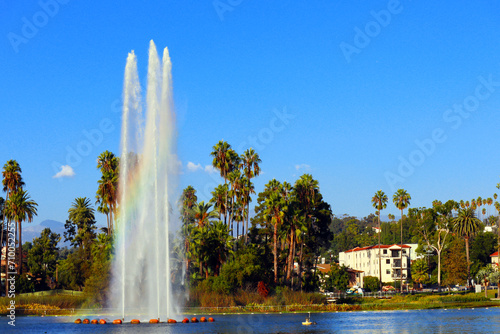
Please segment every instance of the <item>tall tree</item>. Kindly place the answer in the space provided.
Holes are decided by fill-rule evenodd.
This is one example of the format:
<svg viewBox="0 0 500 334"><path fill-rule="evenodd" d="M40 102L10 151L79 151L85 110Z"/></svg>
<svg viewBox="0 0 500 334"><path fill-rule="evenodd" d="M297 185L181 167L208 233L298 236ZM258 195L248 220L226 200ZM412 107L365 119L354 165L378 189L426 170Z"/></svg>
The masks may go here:
<svg viewBox="0 0 500 334"><path fill-rule="evenodd" d="M195 224L202 227L207 224L209 223L209 221L218 217L218 214L216 210L210 210L212 206L210 203L205 204L205 203L206 202L202 201L193 206L189 211L193 216L194 218Z"/></svg>
<svg viewBox="0 0 500 334"><path fill-rule="evenodd" d="M32 248L28 251L28 266L32 275L42 279L42 286L47 285L43 283L50 279L55 275L59 248L57 246L61 238L59 234L51 232L50 228L45 228L39 237L34 239Z"/></svg>
<svg viewBox="0 0 500 334"><path fill-rule="evenodd" d="M99 204L98 211L106 215L107 221L108 234L112 233L113 229L113 218L116 211L116 206L118 194L119 163L119 158L112 153L107 150L99 155L97 163L97 167L102 173L101 179L98 182L98 188L96 196L97 201L96 204Z"/></svg>
<svg viewBox="0 0 500 334"><path fill-rule="evenodd" d="M401 283L400 287L402 293L403 290L403 267L402 254L403 250L402 245L403 247L403 220L404 222L403 210L407 208L410 204L411 197L406 190L402 189L398 189L394 195L393 196L393 202L396 207L400 210L401 210L401 251L400 249L401 255L400 253L401 261L401 269L400 273L401 275Z"/></svg>
<svg viewBox="0 0 500 334"><path fill-rule="evenodd" d="M77 245L85 250L89 244L96 236L94 231L96 222L95 219L94 210L91 205L90 199L85 197L80 197L75 199L68 211L68 219L65 224L66 232L64 233L65 241L70 241L73 246Z"/></svg>
<svg viewBox="0 0 500 334"><path fill-rule="evenodd" d="M5 201L9 200L10 193L19 189L21 189L24 185L21 174L22 172L20 165L18 164L16 160L10 160L3 166L2 175L2 180L3 190L6 194ZM2 220L2 228L0 232L0 246L4 241L4 230L7 230L5 220L8 219L4 214ZM8 261L6 261L5 266L5 273L9 272L8 271ZM6 296L8 292L7 284L6 286Z"/></svg>
<svg viewBox="0 0 500 334"><path fill-rule="evenodd" d="M469 242L470 238L475 235L478 231L480 227L480 221L475 216L474 210L472 208L460 209L458 215L454 220L454 228L458 235L460 235L465 241L466 250L467 270L467 275L468 285L470 286L471 283L470 272Z"/></svg>
<svg viewBox="0 0 500 334"><path fill-rule="evenodd" d="M8 221L13 221L17 223L18 235L18 247L19 257L18 261L19 271L19 275L23 274L22 273L22 260L23 256L22 251L22 222L27 221L32 223L33 217L37 215L37 208L38 204L30 198L29 194L25 191L21 189L18 189L11 193L6 204L5 216L6 214Z"/></svg>
<svg viewBox="0 0 500 334"><path fill-rule="evenodd" d="M277 284L278 282L278 250L277 246L278 242L278 228L283 221L285 207L284 206L284 201L280 192L272 192L266 202L267 207L266 214L270 217L273 228L273 245L274 267L274 283Z"/></svg>
<svg viewBox="0 0 500 334"><path fill-rule="evenodd" d="M226 141L221 140L214 146L211 155L213 158L212 166L218 170L219 170L221 176L224 180L224 183L227 184L227 177L228 173L232 170L231 161L231 157L230 150L232 150L230 145ZM225 207L226 209L228 206L228 195L226 192ZM224 219L227 225L227 210Z"/></svg>
<svg viewBox="0 0 500 334"><path fill-rule="evenodd" d="M185 257L185 263L186 273L189 273L189 267L191 259L190 245L190 241L192 232L194 225L195 219L194 214L192 210L197 203L197 199L196 190L190 185L184 189L180 201L182 205L180 209L182 222L181 234L183 238L183 242L184 246L183 253Z"/></svg>
<svg viewBox="0 0 500 334"><path fill-rule="evenodd" d="M245 202L247 206L246 223L245 243L247 243L248 230L249 218L249 211L250 195L256 193L253 191L253 187L251 187L251 179L259 175L260 173L260 166L261 160L258 154L254 150L253 148L249 148L244 152L240 158L241 163L241 167L246 177L247 182L246 187L248 190L246 194L246 198Z"/></svg>
<svg viewBox="0 0 500 334"><path fill-rule="evenodd" d="M377 209L378 215L378 251L379 273L379 281L380 285L379 289L381 290L382 288L381 265L381 251L380 247L381 243L381 231L380 214L381 210L385 209L387 206L388 198L386 194L381 190L378 190L372 198L372 203L373 207Z"/></svg>
<svg viewBox="0 0 500 334"><path fill-rule="evenodd" d="M227 216L226 215L227 211L226 210L226 203L225 201L227 196L228 188L227 184L220 184L211 192L212 196L210 203L212 203L219 214L219 219L221 219L221 215Z"/></svg>

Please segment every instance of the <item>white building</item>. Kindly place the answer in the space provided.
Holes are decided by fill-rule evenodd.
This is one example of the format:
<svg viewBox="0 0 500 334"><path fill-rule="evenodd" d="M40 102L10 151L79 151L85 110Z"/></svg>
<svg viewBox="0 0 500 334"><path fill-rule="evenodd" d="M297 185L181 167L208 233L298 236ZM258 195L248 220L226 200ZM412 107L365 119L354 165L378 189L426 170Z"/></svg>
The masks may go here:
<svg viewBox="0 0 500 334"><path fill-rule="evenodd" d="M402 275L403 281L406 282L410 272L410 262L415 259L415 254L412 245L395 245L380 245L381 269L381 274L382 282L387 282L398 281ZM379 245L373 246L359 247L343 252L339 253L339 265L344 265L352 269L363 271L365 276L372 276L379 277ZM401 259L401 249L402 251L402 262Z"/></svg>

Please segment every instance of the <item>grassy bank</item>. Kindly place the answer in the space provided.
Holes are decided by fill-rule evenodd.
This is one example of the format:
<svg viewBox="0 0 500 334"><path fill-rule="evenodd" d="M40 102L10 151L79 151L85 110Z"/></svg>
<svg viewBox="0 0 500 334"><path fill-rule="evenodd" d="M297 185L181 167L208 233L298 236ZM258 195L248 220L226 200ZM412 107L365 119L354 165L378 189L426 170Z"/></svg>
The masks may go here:
<svg viewBox="0 0 500 334"><path fill-rule="evenodd" d="M16 315L70 315L86 305L88 298L83 294L58 294L39 293L35 294L24 294L16 295L15 301ZM2 297L0 300L0 314L4 315L9 313L10 298Z"/></svg>

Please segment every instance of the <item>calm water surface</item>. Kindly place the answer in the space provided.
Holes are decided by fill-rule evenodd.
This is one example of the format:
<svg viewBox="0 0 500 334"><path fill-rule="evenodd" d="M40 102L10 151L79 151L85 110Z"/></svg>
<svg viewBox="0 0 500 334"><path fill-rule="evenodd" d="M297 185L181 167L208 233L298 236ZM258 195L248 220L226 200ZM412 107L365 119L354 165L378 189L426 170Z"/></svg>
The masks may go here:
<svg viewBox="0 0 500 334"><path fill-rule="evenodd" d="M280 314L230 315L213 315L216 321L212 323L168 324L154 324L92 325L74 324L75 317L17 317L16 322L16 327L8 326L6 317L1 317L0 328L0 333L500 333L500 308L490 308L486 309L426 310L323 313L311 313L312 319L318 324L310 326L304 326L300 323L305 320L306 313L290 314Z"/></svg>

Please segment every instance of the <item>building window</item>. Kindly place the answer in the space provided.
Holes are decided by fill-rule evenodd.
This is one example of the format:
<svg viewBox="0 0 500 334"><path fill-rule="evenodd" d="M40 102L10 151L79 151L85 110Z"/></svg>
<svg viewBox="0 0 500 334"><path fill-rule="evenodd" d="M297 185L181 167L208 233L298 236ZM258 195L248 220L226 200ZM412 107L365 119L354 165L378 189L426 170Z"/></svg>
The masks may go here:
<svg viewBox="0 0 500 334"><path fill-rule="evenodd" d="M390 270L386 270L386 274L390 274Z"/></svg>
<svg viewBox="0 0 500 334"><path fill-rule="evenodd" d="M390 259L386 259L386 264L390 264Z"/></svg>
<svg viewBox="0 0 500 334"><path fill-rule="evenodd" d="M406 254L406 250L401 251L404 253L402 254Z"/></svg>
<svg viewBox="0 0 500 334"><path fill-rule="evenodd" d="M386 253L387 255L387 250L386 249L384 250L383 251L384 256Z"/></svg>

